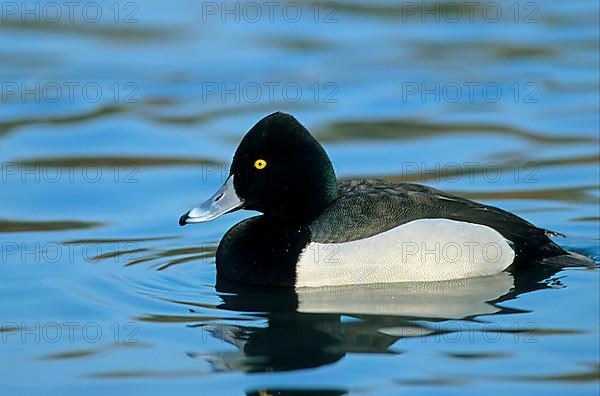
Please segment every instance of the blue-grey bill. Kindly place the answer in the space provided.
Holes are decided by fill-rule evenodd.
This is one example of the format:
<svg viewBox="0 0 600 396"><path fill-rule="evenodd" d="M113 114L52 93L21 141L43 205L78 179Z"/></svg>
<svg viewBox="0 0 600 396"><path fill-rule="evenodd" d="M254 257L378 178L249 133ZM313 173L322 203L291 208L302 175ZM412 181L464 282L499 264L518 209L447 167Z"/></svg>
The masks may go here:
<svg viewBox="0 0 600 396"><path fill-rule="evenodd" d="M231 175L220 189L209 199L199 206L192 209L180 217L179 224L182 226L188 224L206 222L214 219L222 215L241 208L244 203L236 194L233 183L233 175Z"/></svg>

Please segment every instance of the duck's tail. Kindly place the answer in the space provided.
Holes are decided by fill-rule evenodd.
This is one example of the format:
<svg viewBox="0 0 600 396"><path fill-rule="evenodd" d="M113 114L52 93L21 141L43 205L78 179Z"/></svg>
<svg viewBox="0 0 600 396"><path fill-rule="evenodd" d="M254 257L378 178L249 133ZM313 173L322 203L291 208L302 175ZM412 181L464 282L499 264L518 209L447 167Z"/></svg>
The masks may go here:
<svg viewBox="0 0 600 396"><path fill-rule="evenodd" d="M586 267L593 268L597 265L592 258L576 252L565 250L564 249L562 254L550 257L542 258L541 263L545 264L558 266L565 267Z"/></svg>

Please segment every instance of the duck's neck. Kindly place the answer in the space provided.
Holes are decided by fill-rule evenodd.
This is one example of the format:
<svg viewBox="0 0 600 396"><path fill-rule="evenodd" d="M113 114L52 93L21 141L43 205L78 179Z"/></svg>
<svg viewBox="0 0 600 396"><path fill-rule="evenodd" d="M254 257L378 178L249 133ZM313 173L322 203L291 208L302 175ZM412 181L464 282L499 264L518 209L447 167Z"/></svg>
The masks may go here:
<svg viewBox="0 0 600 396"><path fill-rule="evenodd" d="M294 191L294 193L289 195L285 201L284 205L276 209L264 214L280 223L302 224L310 222L316 218L338 198L338 188L336 176L332 166L327 158L327 163L323 162L314 177L295 184L289 187L289 191ZM291 183L297 182L292 179Z"/></svg>

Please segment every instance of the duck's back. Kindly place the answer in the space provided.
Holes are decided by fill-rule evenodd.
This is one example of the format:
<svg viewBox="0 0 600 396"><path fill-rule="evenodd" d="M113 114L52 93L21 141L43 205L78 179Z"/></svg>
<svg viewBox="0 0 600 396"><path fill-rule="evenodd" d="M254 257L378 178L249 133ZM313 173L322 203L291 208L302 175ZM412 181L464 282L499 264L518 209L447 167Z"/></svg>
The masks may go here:
<svg viewBox="0 0 600 396"><path fill-rule="evenodd" d="M339 198L314 221L310 224L310 243L301 255L297 269L297 285L302 286L315 286L327 284L366 283L397 281L441 280L495 274L514 264L521 264L567 253L548 238L549 232L537 227L521 218L503 210L451 195L429 187L413 184L388 182L377 180L342 181L339 185Z"/></svg>

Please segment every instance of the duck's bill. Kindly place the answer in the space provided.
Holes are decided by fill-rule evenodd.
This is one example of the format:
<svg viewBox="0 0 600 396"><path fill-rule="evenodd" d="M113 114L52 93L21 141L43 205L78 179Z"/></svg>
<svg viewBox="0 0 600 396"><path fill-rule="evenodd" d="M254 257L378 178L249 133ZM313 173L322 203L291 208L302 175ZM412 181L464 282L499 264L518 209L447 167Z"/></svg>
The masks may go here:
<svg viewBox="0 0 600 396"><path fill-rule="evenodd" d="M206 222L214 219L222 215L242 208L244 203L236 194L233 183L233 175L231 175L220 189L209 199L199 206L192 209L180 217L179 224L182 226L188 224Z"/></svg>

